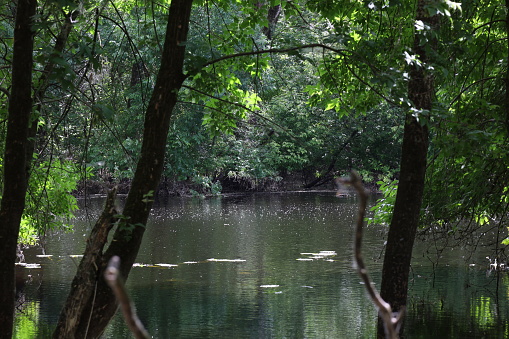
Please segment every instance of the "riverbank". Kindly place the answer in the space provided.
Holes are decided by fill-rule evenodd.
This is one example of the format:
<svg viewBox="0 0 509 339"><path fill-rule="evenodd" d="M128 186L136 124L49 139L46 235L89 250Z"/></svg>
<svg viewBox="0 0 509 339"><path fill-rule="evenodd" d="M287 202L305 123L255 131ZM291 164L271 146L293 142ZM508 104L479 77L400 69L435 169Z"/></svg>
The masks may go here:
<svg viewBox="0 0 509 339"><path fill-rule="evenodd" d="M164 177L161 181L156 193L157 195L174 196L204 196L224 194L258 192L264 192L319 191L333 191L344 188L338 186L334 179L325 180L318 185L307 187L308 179L297 175L290 175L284 178L246 179L221 178L212 182L208 181L197 182L190 179L186 180L176 180ZM104 195L116 185L118 194L128 194L131 184L131 179L123 179L119 181L109 180L88 180L80 184L74 193L75 196L100 195ZM373 193L379 193L379 186L376 182L364 182L366 188Z"/></svg>

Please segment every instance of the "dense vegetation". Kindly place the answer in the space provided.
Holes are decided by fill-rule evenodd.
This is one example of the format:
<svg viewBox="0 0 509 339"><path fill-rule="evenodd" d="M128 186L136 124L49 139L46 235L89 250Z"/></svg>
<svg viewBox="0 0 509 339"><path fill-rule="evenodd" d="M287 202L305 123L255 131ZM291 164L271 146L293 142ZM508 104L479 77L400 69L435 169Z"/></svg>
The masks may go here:
<svg viewBox="0 0 509 339"><path fill-rule="evenodd" d="M167 143L166 160L161 188L172 194L217 193L230 189L250 190L287 188L285 182L291 182L290 188L319 186L355 168L369 182L393 177L398 170L402 130L401 109L387 103L373 101L372 105L339 104L340 97L332 93L330 101L316 92L320 90L320 62L324 57L322 47L296 49L290 52L276 53L279 48L302 45L302 41L327 42L325 22L312 12L297 12L278 22L269 40L264 32L264 10L242 15L242 7L224 8L211 4L196 9L187 48L189 70L214 57L254 49L272 49L276 51L215 64L194 75L182 92L174 112ZM38 128L33 171L61 179L59 194L73 191L81 194L102 192L117 183L125 189L133 175L141 144L144 111L148 103L160 59L161 40L164 33L164 8L158 6L137 7L132 4L118 4L118 8L108 6L74 9L72 1L65 5L51 2L41 8L39 31L35 38L35 70L52 67L51 74L38 79L39 93L45 95L37 105ZM28 204L48 215L62 215L58 208L76 208L70 197L59 205L49 197L57 187L38 189L31 184L28 195L45 202ZM77 16L64 50L56 52L52 42L63 18L53 14L60 7ZM251 32L238 38L238 43L225 45L224 26L239 26L239 19ZM13 33L13 16L4 16L2 29L7 37ZM3 95L8 95L9 68L4 66L2 76L4 80ZM64 163L70 176L54 175ZM308 25L307 29L291 30L297 25ZM45 182L36 173L33 182ZM77 192L73 185L77 182L82 184ZM11 14L16 7L5 5ZM42 224L35 230L48 228ZM6 101L2 112L6 116ZM53 205L49 210L40 208ZM78 10L85 11L78 17Z"/></svg>
<svg viewBox="0 0 509 339"><path fill-rule="evenodd" d="M405 155L412 155L416 148L404 146L416 130L426 139L421 154L425 162L413 163L426 178L415 191L416 222L428 229L451 234L471 233L481 225L491 224L500 232L505 231L509 198L508 145L509 122L508 59L508 8L495 1L470 0L461 4L445 0L351 2L347 1L201 1L194 1L186 40L177 42L185 51L170 94L177 97L170 110L163 143L164 162L158 191L173 194L217 194L229 190L264 190L318 187L355 168L367 182L379 182L385 194L376 208L376 221L390 223L394 204L398 205L395 188L400 178L401 195L409 181L404 168ZM181 1L30 1L37 14L27 15L33 35L33 64L23 86L16 82L16 61L15 20L24 14L23 0L3 3L0 20L2 66L0 70L1 119L0 144L5 148L2 203L7 204L13 171L8 162L13 150L8 128L22 108L16 99L26 102L16 88L29 88L30 105L24 141L26 178L26 207L14 232L22 243L32 243L77 209L72 193L85 194L98 191L91 181L105 187L129 186L143 162L142 144L147 138L149 112L160 109L153 93L162 89L164 58L170 25L169 6ZM139 191L145 202L150 201L157 188ZM7 267L14 256L9 254L0 265ZM134 221L121 230L136 228Z"/></svg>

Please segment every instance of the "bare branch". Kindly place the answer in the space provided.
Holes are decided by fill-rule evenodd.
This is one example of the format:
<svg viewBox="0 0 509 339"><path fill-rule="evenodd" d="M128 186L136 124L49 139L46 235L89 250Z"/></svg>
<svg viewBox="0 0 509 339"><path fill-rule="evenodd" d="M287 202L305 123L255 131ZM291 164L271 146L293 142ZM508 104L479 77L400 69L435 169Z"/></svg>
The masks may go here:
<svg viewBox="0 0 509 339"><path fill-rule="evenodd" d="M357 217L354 247L354 257L357 270L363 282L371 300L377 309L380 317L384 324L386 337L390 339L398 339L399 337L398 333L404 312L404 307L401 308L400 312L393 314L391 307L380 295L374 286L369 276L362 257L361 250L363 231L363 227L368 196L367 192L362 184L360 176L356 172L352 171L350 179L340 179L339 182L345 184L349 184L355 188L359 197L359 208Z"/></svg>
<svg viewBox="0 0 509 339"><path fill-rule="evenodd" d="M113 291L120 306L125 320L128 327L137 339L146 339L151 338L136 314L135 307L130 301L123 282L119 274L120 260L119 256L113 256L110 260L104 274L106 281Z"/></svg>

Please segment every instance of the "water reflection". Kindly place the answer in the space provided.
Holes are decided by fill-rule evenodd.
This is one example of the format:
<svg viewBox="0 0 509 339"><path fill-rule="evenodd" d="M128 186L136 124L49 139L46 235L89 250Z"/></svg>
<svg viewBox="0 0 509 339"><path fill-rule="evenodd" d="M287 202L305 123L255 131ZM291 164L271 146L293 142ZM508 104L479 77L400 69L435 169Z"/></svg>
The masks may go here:
<svg viewBox="0 0 509 339"><path fill-rule="evenodd" d="M428 279L423 276L415 279L411 288L411 306L410 313L407 318L406 331L412 334L412 338L448 337L455 338L507 338L509 333L509 321L508 294L509 278L508 273L499 271L489 272L466 266L450 266L438 267L434 273L436 280ZM422 274L431 277L432 273L429 267L421 267L417 270Z"/></svg>
<svg viewBox="0 0 509 339"><path fill-rule="evenodd" d="M262 194L206 199L170 199L157 204L147 229L138 260L139 266L133 268L127 284L142 320L154 338L360 338L374 337L375 311L367 299L360 281L352 267L353 220L356 208L353 198L335 198L334 193L302 193L298 194ZM507 330L507 294L509 282L502 272L487 277L483 269L469 266L456 258L460 253L447 258L437 267L416 255L413 266L406 334L410 338L476 337L503 338ZM35 253L26 253L27 259L41 264L42 284L25 296L34 305L32 314L19 313L17 320L17 334L33 331L32 337L48 337L48 329L54 326L77 265L76 259L69 256L83 252L87 233L99 210L93 210L79 215L76 220L76 233L60 234L47 240L46 252L54 257L36 258ZM366 232L365 259L374 279L378 284L381 267L379 257L384 241L384 228L371 226ZM121 318L117 316L107 330L106 338L130 337ZM336 255L312 259L307 253L317 253L321 251L334 251ZM100 203L90 201L89 205L100 207Z"/></svg>

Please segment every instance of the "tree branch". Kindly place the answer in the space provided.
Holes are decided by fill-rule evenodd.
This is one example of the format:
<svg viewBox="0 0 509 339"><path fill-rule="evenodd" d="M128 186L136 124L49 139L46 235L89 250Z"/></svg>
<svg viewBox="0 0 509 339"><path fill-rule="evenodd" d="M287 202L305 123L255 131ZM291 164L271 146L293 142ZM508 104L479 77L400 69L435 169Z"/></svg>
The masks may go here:
<svg viewBox="0 0 509 339"><path fill-rule="evenodd" d="M491 80L497 79L497 77L489 77L481 79L475 81L467 86L461 89L460 91L449 104L449 109L461 96L461 95L467 91L472 87L478 84L483 84L488 81Z"/></svg>
<svg viewBox="0 0 509 339"><path fill-rule="evenodd" d="M345 49L339 49L319 43L310 44L288 48L276 49L268 49L237 53L224 56L207 62L203 64L199 67L189 72L185 76L185 78L195 74L205 67L212 65L225 60L246 56L251 56L263 54L280 53L286 53L308 48L321 48L341 55L346 56L345 52L352 52Z"/></svg>
<svg viewBox="0 0 509 339"><path fill-rule="evenodd" d="M398 332L404 313L404 308L402 307L399 313L393 314L391 307L380 295L372 283L363 260L361 249L363 233L363 225L365 217L365 212L367 203L368 195L362 184L360 176L356 172L352 172L350 179L339 179L340 183L352 185L356 190L359 198L359 208L357 217L354 247L354 258L358 273L362 279L369 296L372 302L375 306L384 324L386 337L390 339L395 339L399 338Z"/></svg>
<svg viewBox="0 0 509 339"><path fill-rule="evenodd" d="M496 23L505 23L506 21L507 20L498 19L500 20L495 20L485 23L484 23L479 26L474 28L471 34L474 35L477 31L478 30L486 26L490 26Z"/></svg>
<svg viewBox="0 0 509 339"><path fill-rule="evenodd" d="M120 258L117 256L113 256L110 260L106 269L104 275L106 281L113 291L120 306L125 320L128 327L137 339L147 339L151 337L146 330L137 315L134 306L130 301L120 274L119 268L120 266Z"/></svg>

